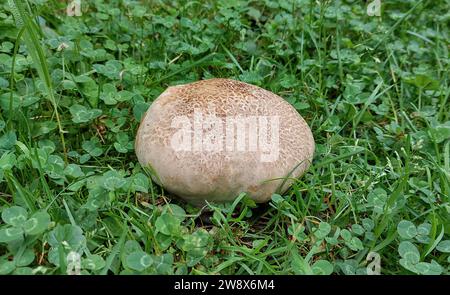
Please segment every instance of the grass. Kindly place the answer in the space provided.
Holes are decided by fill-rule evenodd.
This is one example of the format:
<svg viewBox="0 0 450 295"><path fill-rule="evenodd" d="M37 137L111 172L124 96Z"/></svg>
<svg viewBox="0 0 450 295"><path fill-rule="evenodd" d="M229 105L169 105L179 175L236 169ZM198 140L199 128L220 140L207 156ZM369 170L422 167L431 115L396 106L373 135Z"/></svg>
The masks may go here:
<svg viewBox="0 0 450 295"><path fill-rule="evenodd" d="M368 274L379 261L382 274L450 274L450 131L448 35L446 1L383 1L380 17L366 15L366 3L347 1L237 1L208 3L176 1L166 4L161 1L94 1L82 4L83 16L66 16L64 2L52 0L44 2L9 1L0 5L0 274L60 274L72 269L75 262L66 257L80 256L81 272L88 274L332 274ZM212 204L200 210L173 198L152 182L135 157L133 142L140 119L152 101L168 86L213 77L232 78L257 85L281 95L294 106L310 125L316 141L316 150L312 167L284 195L274 194L270 203L255 205L243 193L231 204Z"/></svg>

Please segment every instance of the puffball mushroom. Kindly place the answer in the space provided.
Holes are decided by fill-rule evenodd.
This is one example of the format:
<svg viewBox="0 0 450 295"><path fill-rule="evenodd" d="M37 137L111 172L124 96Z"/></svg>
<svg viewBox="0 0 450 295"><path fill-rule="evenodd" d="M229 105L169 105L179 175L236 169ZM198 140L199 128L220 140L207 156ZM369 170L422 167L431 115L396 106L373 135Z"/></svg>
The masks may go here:
<svg viewBox="0 0 450 295"><path fill-rule="evenodd" d="M182 85L168 87L151 105L143 117L138 130L135 142L135 151L140 164L144 167L149 166L154 173L151 178L168 191L195 205L201 205L207 202L222 202L233 201L242 191L258 203L269 201L273 193L282 193L291 185L294 179L302 175L311 163L315 146L313 135L306 122L292 106L278 95L259 87L235 80L215 78Z"/></svg>

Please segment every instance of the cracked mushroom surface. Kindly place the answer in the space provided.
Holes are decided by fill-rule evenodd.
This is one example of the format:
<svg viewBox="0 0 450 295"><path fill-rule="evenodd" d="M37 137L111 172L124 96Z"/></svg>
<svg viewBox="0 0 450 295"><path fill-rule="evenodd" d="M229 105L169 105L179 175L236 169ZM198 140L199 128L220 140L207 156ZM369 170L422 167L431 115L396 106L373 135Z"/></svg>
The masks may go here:
<svg viewBox="0 0 450 295"><path fill-rule="evenodd" d="M195 205L202 205L206 200L210 202L224 202L234 200L242 191L257 202L267 202L275 192L283 193L294 180L302 175L311 163L315 146L313 135L306 122L292 106L280 96L256 86L235 80L215 78L182 85L168 87L151 105L143 117L136 135L135 151L140 164L145 167L150 166L155 173L151 178L169 192Z"/></svg>

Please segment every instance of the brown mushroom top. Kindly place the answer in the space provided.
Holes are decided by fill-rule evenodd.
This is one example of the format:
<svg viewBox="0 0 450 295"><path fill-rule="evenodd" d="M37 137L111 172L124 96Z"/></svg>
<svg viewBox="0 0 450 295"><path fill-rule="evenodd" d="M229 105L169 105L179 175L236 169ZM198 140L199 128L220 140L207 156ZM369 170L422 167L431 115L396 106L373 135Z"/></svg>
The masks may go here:
<svg viewBox="0 0 450 295"><path fill-rule="evenodd" d="M269 180L288 176L297 178L309 167L314 151L314 140L310 129L304 120L290 104L276 94L253 85L229 79L209 79L188 84L170 87L156 99L143 117L136 136L135 149L139 162L144 166L150 164L157 174L161 184L169 191L193 203L200 203L204 200L213 201L225 201L234 199L240 192L245 191L258 202L263 202L268 200L283 180ZM180 127L179 122L189 123L193 130L201 125L203 129L200 133L188 132L190 137L185 143L191 143L190 147L174 149L173 140ZM239 132L232 123L238 124L236 120L249 118L244 134ZM236 147L239 141L239 134L245 138L245 151ZM267 136L264 140L266 148L262 149L261 134L256 130L267 130ZM203 121L210 116L219 119L198 123L196 114L201 114ZM205 138L216 145L205 146ZM250 141L257 142L257 147L250 148ZM290 184L288 180L280 191L282 191ZM260 137L255 139L251 134ZM227 143L230 138L235 140Z"/></svg>

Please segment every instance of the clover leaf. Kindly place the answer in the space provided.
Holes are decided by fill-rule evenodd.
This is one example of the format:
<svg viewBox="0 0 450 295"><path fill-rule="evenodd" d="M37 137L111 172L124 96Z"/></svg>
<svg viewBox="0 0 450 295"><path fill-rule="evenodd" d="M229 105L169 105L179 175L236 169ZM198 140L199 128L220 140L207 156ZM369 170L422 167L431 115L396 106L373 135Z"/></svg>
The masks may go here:
<svg viewBox="0 0 450 295"><path fill-rule="evenodd" d="M187 252L187 256L186 257L188 266L192 266L196 264L205 257L208 252L210 242L211 238L208 232L204 228L196 231L192 234L185 237L184 238L180 245L183 250Z"/></svg>
<svg viewBox="0 0 450 295"><path fill-rule="evenodd" d="M319 275L330 275L333 271L333 266L329 261L325 260L317 260L311 267L312 269L314 274Z"/></svg>
<svg viewBox="0 0 450 295"><path fill-rule="evenodd" d="M172 214L166 213L167 214L163 214L156 219L155 226L157 231L169 236L175 236L179 234L180 232L180 220L173 216Z"/></svg>
<svg viewBox="0 0 450 295"><path fill-rule="evenodd" d="M15 154L9 152L5 152L0 158L0 181L3 179L4 171L9 171L16 165L17 161Z"/></svg>
<svg viewBox="0 0 450 295"><path fill-rule="evenodd" d="M85 246L86 242L86 238L84 237L82 229L76 225L67 224L63 225L57 225L48 235L48 242L51 248L48 254L49 261L58 267L60 264L60 252L65 253L65 258L70 251L78 251Z"/></svg>
<svg viewBox="0 0 450 295"><path fill-rule="evenodd" d="M73 104L69 109L70 112L72 116L72 121L75 123L85 123L90 121L98 117L103 113L100 109L88 109L84 106L77 104Z"/></svg>
<svg viewBox="0 0 450 295"><path fill-rule="evenodd" d="M416 226L411 222L406 220L401 220L397 226L397 231L400 236L401 237L405 239L411 239L413 238L418 234Z"/></svg>
<svg viewBox="0 0 450 295"><path fill-rule="evenodd" d="M134 175L132 179L132 188L134 191L145 192L143 193L148 193L149 184L149 180L147 176L145 174L141 173L138 173Z"/></svg>
<svg viewBox="0 0 450 295"><path fill-rule="evenodd" d="M37 235L43 233L47 229L50 222L50 217L48 213L44 211L38 211L29 218L27 212L24 208L17 206L13 206L3 210L2 215L3 220L8 226L0 230L0 242L8 243L23 238L24 234L27 235Z"/></svg>
<svg viewBox="0 0 450 295"><path fill-rule="evenodd" d="M102 269L105 265L106 264L103 258L99 255L91 255L86 258L83 258L81 262L81 267L84 269L90 270L94 270L94 271Z"/></svg>
<svg viewBox="0 0 450 295"><path fill-rule="evenodd" d="M412 243L408 241L404 241L400 243L398 250L401 257L405 259L409 262L413 264L417 264L420 260L420 255L419 251L416 246Z"/></svg>
<svg viewBox="0 0 450 295"><path fill-rule="evenodd" d="M23 233L24 233L23 229L18 227L7 227L9 228L0 229L0 243L6 243L18 240L23 237Z"/></svg>
<svg viewBox="0 0 450 295"><path fill-rule="evenodd" d="M315 236L319 239L323 239L330 233L331 229L331 225L325 222L321 222L319 225L319 227L314 233Z"/></svg>
<svg viewBox="0 0 450 295"><path fill-rule="evenodd" d="M114 146L117 151L121 153L126 153L131 150L133 150L133 142L128 140L130 139L129 138L127 134L123 132L121 132L117 134L116 137L117 142L114 143Z"/></svg>
<svg viewBox="0 0 450 295"><path fill-rule="evenodd" d="M36 235L41 233L45 231L47 229L48 225L50 222L50 217L48 213L44 211L34 213L23 225L23 228L26 234L32 235Z"/></svg>
<svg viewBox="0 0 450 295"><path fill-rule="evenodd" d="M450 253L450 240L443 240L445 241L441 241L437 246L436 249L441 252L444 253Z"/></svg>
<svg viewBox="0 0 450 295"><path fill-rule="evenodd" d="M164 255L158 256L153 255L153 264L158 274L170 274L172 273L173 255L170 253L165 253Z"/></svg>
<svg viewBox="0 0 450 295"><path fill-rule="evenodd" d="M93 67L98 73L103 75L107 77L112 80L115 80L120 78L120 72L123 68L122 63L116 60L108 60L104 65L102 64L94 64Z"/></svg>
<svg viewBox="0 0 450 295"><path fill-rule="evenodd" d="M148 254L141 250L142 251L137 251L132 253L127 256L126 261L127 266L132 269L138 271L143 271L149 267L153 264L153 257Z"/></svg>
<svg viewBox="0 0 450 295"><path fill-rule="evenodd" d="M85 175L79 165L73 164L71 163L66 166L64 170L64 174L71 177L76 179L77 178L82 177Z"/></svg>
<svg viewBox="0 0 450 295"><path fill-rule="evenodd" d="M118 189L124 186L127 182L119 172L114 170L112 170L107 172L102 176L101 183L102 187L110 191L113 191Z"/></svg>
<svg viewBox="0 0 450 295"><path fill-rule="evenodd" d="M89 155L93 157L97 157L101 155L103 153L103 149L101 148L99 140L96 138L92 138L91 140L85 141L82 143L82 147Z"/></svg>
<svg viewBox="0 0 450 295"><path fill-rule="evenodd" d="M9 208L4 209L2 213L2 218L4 222L10 225L15 226L19 226L24 223L27 219L28 215L27 211L23 208L18 206L13 206Z"/></svg>

